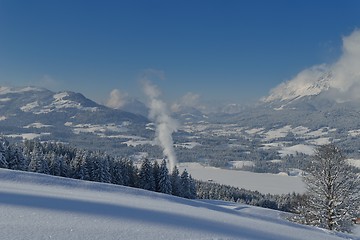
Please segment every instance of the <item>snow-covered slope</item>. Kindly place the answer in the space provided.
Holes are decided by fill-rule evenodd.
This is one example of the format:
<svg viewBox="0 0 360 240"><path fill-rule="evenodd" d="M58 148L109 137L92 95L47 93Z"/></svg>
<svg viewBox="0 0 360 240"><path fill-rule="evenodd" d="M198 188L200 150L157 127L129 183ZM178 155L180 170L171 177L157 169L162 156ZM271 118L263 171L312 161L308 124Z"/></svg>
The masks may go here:
<svg viewBox="0 0 360 240"><path fill-rule="evenodd" d="M126 187L67 179L37 174L0 169L0 224L1 238L9 240L22 239L102 239L218 239L261 239L265 240L298 239L325 239L329 240L355 238L355 236L336 234L319 229L295 224L282 219L280 212L270 210L224 202L208 202L184 199Z"/></svg>
<svg viewBox="0 0 360 240"><path fill-rule="evenodd" d="M113 138L122 139L118 132L131 136L141 135L144 131L138 131L144 129L145 125L148 121L146 117L128 112L111 108L98 104L81 94L70 91L54 92L43 88L31 87L0 87L0 135L10 138L15 138L17 142L26 139L40 138L43 140L57 141L74 144L85 148L93 142L97 142L96 147L104 151L110 150L106 147L113 143Z"/></svg>

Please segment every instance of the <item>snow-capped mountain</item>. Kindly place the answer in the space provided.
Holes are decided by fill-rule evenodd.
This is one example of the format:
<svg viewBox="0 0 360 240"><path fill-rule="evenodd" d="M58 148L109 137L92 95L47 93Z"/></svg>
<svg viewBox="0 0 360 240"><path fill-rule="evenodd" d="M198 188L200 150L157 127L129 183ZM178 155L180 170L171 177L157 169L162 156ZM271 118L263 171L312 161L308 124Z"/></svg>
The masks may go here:
<svg viewBox="0 0 360 240"><path fill-rule="evenodd" d="M296 100L308 96L316 96L325 91L329 90L332 78L332 74L330 71L326 72L319 71L314 75L313 71L311 76L307 76L307 73L301 73L294 79L290 81L285 82L281 84L272 90L271 89L270 95L262 99L263 102L268 103L276 101L280 102Z"/></svg>
<svg viewBox="0 0 360 240"><path fill-rule="evenodd" d="M55 92L42 88L34 87L20 87L16 88L6 87L0 87L0 135L2 135L17 139L25 139L40 138L44 140L56 140L56 141L85 143L94 142L102 142L98 139L103 139L119 137L120 133L131 135L135 132L138 137L139 129L145 129L145 124L149 122L146 117L125 111L108 108L108 107L98 104L79 93L69 91Z"/></svg>

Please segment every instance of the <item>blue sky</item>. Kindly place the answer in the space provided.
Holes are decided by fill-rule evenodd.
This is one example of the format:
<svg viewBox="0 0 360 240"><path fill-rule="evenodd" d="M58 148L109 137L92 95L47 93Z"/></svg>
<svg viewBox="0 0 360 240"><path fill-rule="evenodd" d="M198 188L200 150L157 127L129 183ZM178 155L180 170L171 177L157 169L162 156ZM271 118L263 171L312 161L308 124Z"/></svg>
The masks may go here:
<svg viewBox="0 0 360 240"><path fill-rule="evenodd" d="M236 102L240 103L258 99L282 82L292 79L299 72L314 65L325 63L330 64L341 56L342 38L360 27L360 1L350 0L345 1L317 0L290 1L280 0L252 0L246 1L180 0L118 0L97 1L83 0L50 0L38 1L0 0L0 85L11 86L36 85L43 86L55 91L64 90L73 90L99 102L105 102L113 89L119 89L123 94L143 98L140 81L145 76L161 89L164 98L172 102L191 92L203 100Z"/></svg>

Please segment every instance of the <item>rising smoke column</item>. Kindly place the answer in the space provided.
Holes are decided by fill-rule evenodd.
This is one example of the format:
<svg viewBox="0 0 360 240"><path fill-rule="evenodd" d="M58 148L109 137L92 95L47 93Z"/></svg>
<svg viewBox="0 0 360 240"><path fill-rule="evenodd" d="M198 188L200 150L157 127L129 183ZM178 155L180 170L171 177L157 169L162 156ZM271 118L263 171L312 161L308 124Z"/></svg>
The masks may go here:
<svg viewBox="0 0 360 240"><path fill-rule="evenodd" d="M156 131L155 129L156 136L156 140L163 149L163 154L168 158L169 162L169 166L171 170L175 167L177 162L175 153L173 143L172 133L177 131L178 124L174 119L170 117L166 104L159 98L161 94L157 87L152 84L147 80L143 80L143 89L145 93L149 99L148 106L150 110L149 115L150 119L155 122L156 126Z"/></svg>

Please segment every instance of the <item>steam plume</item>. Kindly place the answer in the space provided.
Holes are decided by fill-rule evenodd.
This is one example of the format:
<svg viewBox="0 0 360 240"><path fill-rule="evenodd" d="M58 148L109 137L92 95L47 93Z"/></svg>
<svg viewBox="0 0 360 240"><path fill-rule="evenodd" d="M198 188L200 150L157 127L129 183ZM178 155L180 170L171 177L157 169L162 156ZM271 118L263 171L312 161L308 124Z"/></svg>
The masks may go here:
<svg viewBox="0 0 360 240"><path fill-rule="evenodd" d="M127 101L128 94L126 93L124 93L117 89L113 89L110 94L108 101L107 100L106 106L111 107L109 108L119 109L125 105Z"/></svg>
<svg viewBox="0 0 360 240"><path fill-rule="evenodd" d="M156 140L163 149L163 153L168 159L170 164L169 166L172 170L176 165L177 161L174 149L173 142L172 133L177 131L178 124L175 120L171 118L168 112L166 104L159 98L161 93L156 86L152 84L147 80L143 80L143 89L145 93L149 99L148 106L150 109L149 118L155 122L156 126Z"/></svg>

